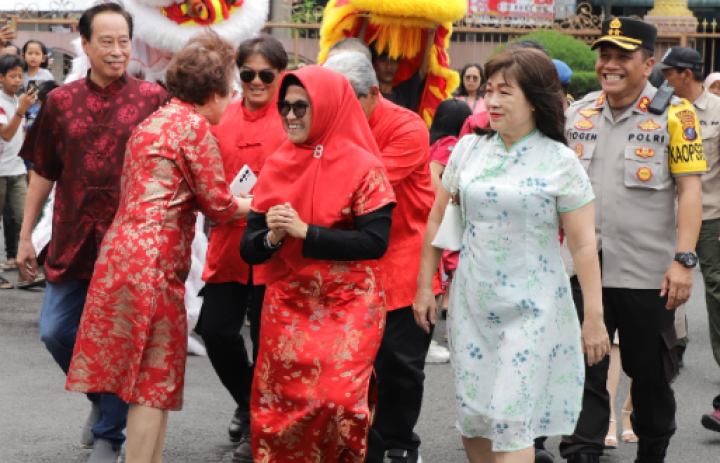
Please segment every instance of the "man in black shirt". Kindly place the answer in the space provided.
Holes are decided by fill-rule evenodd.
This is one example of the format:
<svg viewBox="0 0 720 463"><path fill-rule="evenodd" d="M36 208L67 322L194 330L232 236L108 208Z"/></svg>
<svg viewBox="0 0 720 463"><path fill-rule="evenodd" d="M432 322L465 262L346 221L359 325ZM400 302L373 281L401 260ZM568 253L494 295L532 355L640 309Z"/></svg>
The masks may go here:
<svg viewBox="0 0 720 463"><path fill-rule="evenodd" d="M429 69L429 58L430 50L434 42L436 29L429 29L424 52L423 62L416 72L412 76L395 87L393 86L399 67L399 59L394 59L389 56L387 51L380 55L376 55L374 47L371 47L373 54L373 64L383 97L396 104L412 111L415 111L421 99Z"/></svg>

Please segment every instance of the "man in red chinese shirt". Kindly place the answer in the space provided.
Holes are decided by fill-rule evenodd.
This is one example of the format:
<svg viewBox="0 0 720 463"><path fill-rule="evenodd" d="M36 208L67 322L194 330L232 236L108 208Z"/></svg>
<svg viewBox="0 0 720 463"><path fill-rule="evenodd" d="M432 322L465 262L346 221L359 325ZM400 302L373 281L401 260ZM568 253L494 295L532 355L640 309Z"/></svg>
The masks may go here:
<svg viewBox="0 0 720 463"><path fill-rule="evenodd" d="M52 189L56 187L51 239L45 264L48 284L40 317L40 337L66 375L70 364L79 324L99 247L119 205L121 176L126 142L134 128L167 101L167 94L160 86L132 78L125 73L131 53L132 17L117 4L107 3L88 8L78 22L82 45L91 65L86 78L61 86L49 94L27 135L20 156L34 163L35 172L28 189L17 260L20 271L32 282L38 271L36 252L31 241L32 230ZM107 394L87 394L92 406L82 434L82 446L94 448L88 463L114 463L125 439L123 432L126 424L128 405L116 396Z"/></svg>
<svg viewBox="0 0 720 463"><path fill-rule="evenodd" d="M327 60L325 66L344 75L351 83L367 118L397 199L397 205L394 209L389 248L380 263L383 276L388 311L384 336L375 363L378 388L378 402L376 418L368 442L368 462L383 461L383 452L387 452L387 458L394 463L417 463L422 461L419 455L420 437L412 431L419 417L422 402L425 362L432 336L413 323L414 318L412 306L417 286L421 250L428 216L435 198L429 167L429 133L426 125L418 115L395 104L382 97L372 65L363 54L347 49ZM441 293L438 283L436 295Z"/></svg>

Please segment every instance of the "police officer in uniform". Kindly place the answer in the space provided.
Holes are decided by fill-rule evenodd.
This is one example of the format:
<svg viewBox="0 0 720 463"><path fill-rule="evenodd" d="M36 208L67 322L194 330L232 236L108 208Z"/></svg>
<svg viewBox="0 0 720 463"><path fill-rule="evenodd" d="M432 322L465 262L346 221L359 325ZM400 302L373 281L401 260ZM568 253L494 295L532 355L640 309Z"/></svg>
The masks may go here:
<svg viewBox="0 0 720 463"><path fill-rule="evenodd" d="M697 251L705 285L705 296L709 320L711 344L715 360L720 366L720 258L720 242L718 238L720 234L720 98L703 87L703 68L704 62L701 55L696 50L686 47L672 47L661 60L660 67L670 86L674 87L676 95L687 100L693 104L699 120L705 155L709 166L708 172L703 177L703 220L697 247ZM702 416L702 425L709 429L720 432L720 394L713 401L714 412Z"/></svg>
<svg viewBox="0 0 720 463"><path fill-rule="evenodd" d="M657 28L635 18L616 18L602 22L602 37L591 46L599 52L595 70L604 91L591 93L567 110L567 139L587 171L595 193L596 233L602 269L605 324L611 337L618 329L623 368L632 379L634 411L631 417L634 431L640 437L636 463L663 463L670 438L676 430L675 418L676 402L670 384L678 372L677 358L673 350L677 339L674 324L674 309L688 300L692 287L692 269L698 261L694 252L702 220L702 174L707 170L697 116L691 104L677 97L663 99L647 81L653 69ZM607 357L597 366L587 367L583 407L574 435L562 438L560 454L571 463L598 463L609 424L610 408L606 386L609 361ZM582 298L575 278L574 297L582 321Z"/></svg>

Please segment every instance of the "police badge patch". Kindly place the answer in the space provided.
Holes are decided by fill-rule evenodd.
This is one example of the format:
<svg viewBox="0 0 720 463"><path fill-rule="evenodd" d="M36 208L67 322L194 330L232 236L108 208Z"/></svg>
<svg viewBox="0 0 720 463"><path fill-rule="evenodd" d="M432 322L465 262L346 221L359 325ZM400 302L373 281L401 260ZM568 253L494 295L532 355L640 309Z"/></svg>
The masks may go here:
<svg viewBox="0 0 720 463"><path fill-rule="evenodd" d="M697 131L695 127L695 115L693 111L689 110L678 111L677 116L681 123L682 127L682 134L684 139L688 141L693 141L697 139Z"/></svg>

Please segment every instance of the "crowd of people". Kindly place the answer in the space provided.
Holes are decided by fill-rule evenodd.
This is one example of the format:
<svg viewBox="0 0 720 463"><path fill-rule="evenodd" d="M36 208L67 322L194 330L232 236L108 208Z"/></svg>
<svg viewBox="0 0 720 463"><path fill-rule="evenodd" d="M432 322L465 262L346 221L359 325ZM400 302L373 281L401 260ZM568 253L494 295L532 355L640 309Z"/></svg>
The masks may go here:
<svg viewBox="0 0 720 463"><path fill-rule="evenodd" d="M713 352L720 365L720 212L715 184L720 173L720 73L703 77L703 59L693 48L673 47L656 67L677 95L662 101L649 81L654 71L656 27L636 19L616 18L603 22L596 69L602 89L574 102L569 93L573 70L532 41L514 42L486 63L464 66L457 96L438 105L430 129L415 112L427 78L429 54L410 78L396 86L397 60L351 37L334 44L324 65L289 71L286 51L277 39L264 35L235 46L208 29L173 56L162 86L126 74L132 46L133 17L115 3L88 8L77 26L90 64L86 78L57 87L47 68L47 48L35 40L15 48L6 29L0 30L4 54L0 59L0 208L6 207L7 269L18 268L18 286L47 285L39 322L41 339L67 377L66 389L86 394L91 406L79 443L92 450L89 463L115 463L124 444L128 463L161 463L169 411L182 409L188 335L185 293L198 212L209 218L209 244L203 272L202 309L197 326L216 374L235 402L228 432L235 462L421 462L420 437L413 431L421 411L426 362L452 360L459 432L471 463L549 463L555 458L544 446L547 436L563 435L560 456L571 463L597 463L605 448L617 447L614 400L621 368L633 379L623 410L623 441L637 444L637 463L663 463L675 426L675 399L671 384L679 370L678 338L685 338L683 306L692 292L692 270L699 261L704 280ZM46 250L35 249L31 234L53 190L52 235ZM258 177L251 193L233 193L231 183L242 171ZM439 311L448 321L447 349L431 342ZM720 433L720 395L701 425ZM248 352L240 332L248 319L253 352Z"/></svg>
<svg viewBox="0 0 720 463"><path fill-rule="evenodd" d="M1 267L3 272L17 271L17 253L28 183L33 173L33 164L18 157L26 132L32 124L41 106L50 92L58 86L48 68L50 57L47 49L41 41L29 40L21 48L12 43L13 34L6 25L0 31L0 206L7 260ZM32 281L25 280L24 274L17 272L17 287L21 290L45 284L45 278L41 273ZM14 285L0 274L0 289L13 289Z"/></svg>

